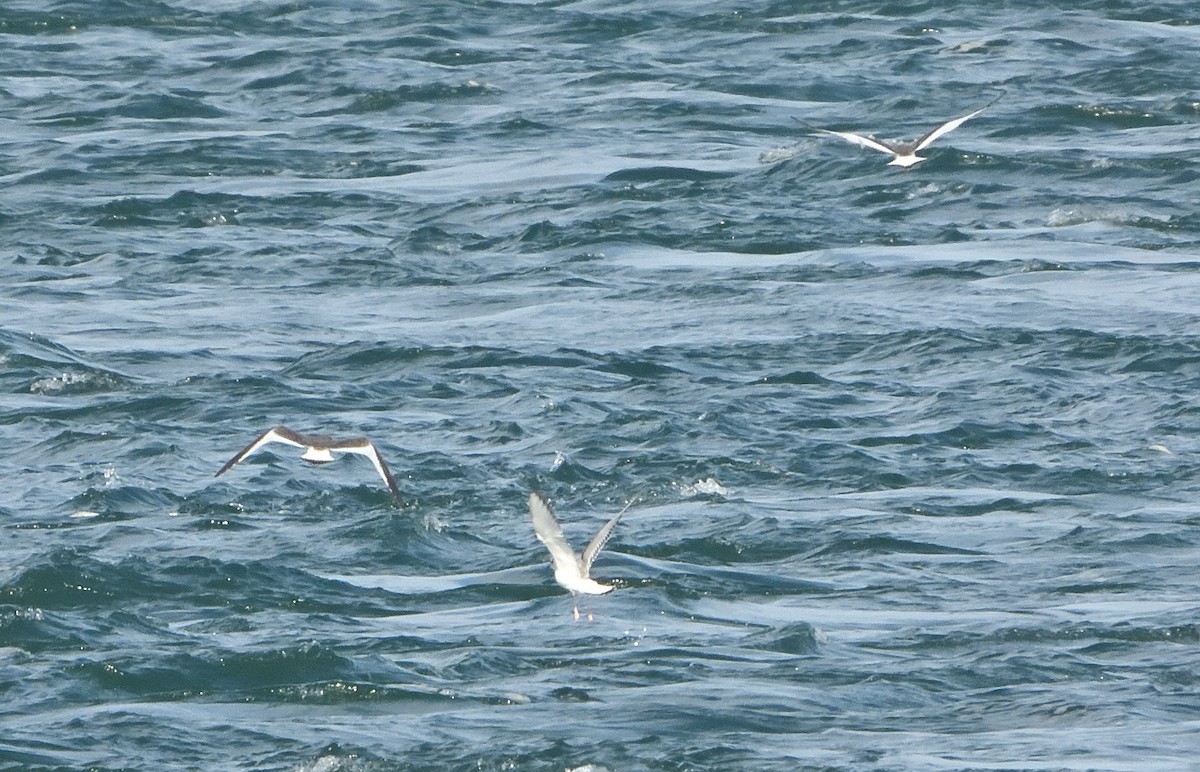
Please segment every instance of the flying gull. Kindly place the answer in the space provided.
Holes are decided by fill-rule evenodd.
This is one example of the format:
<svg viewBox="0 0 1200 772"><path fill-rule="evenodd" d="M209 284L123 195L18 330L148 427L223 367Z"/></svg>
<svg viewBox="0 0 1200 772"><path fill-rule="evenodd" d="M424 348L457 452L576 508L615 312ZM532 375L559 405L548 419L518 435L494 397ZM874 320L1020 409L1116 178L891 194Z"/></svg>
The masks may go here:
<svg viewBox="0 0 1200 772"><path fill-rule="evenodd" d="M590 567L629 505L608 521L595 535L578 557L565 538L562 530L547 499L541 493L531 492L529 498L529 508L537 538L546 546L553 559L555 580L562 586L571 591L574 602L573 614L575 621L579 620L578 597L580 593L598 595L606 594L615 588L611 585L600 584L590 577ZM591 622L591 613L587 617Z"/></svg>
<svg viewBox="0 0 1200 772"><path fill-rule="evenodd" d="M333 453L354 453L365 456L370 460L398 503L400 499L399 489L389 469L370 440L365 437L338 439L322 435L303 435L283 425L271 428L252 442L225 464L214 476L219 476L268 443L277 442L304 449L301 458L315 465L334 461Z"/></svg>
<svg viewBox="0 0 1200 772"><path fill-rule="evenodd" d="M954 119L942 124L912 143L887 142L854 133L830 130L812 126L802 121L796 120L810 129L819 132L836 136L855 145L879 151L894 156L888 164L906 168L912 167L927 158L916 155L942 136L956 129L970 119L978 115L1000 99L1000 95L986 105L964 116Z"/></svg>

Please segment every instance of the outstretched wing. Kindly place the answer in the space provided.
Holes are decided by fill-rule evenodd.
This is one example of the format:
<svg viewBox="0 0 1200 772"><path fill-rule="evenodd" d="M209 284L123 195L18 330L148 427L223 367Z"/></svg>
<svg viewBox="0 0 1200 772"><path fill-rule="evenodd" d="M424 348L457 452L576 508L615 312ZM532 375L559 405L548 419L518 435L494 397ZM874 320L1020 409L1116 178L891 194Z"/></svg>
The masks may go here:
<svg viewBox="0 0 1200 772"><path fill-rule="evenodd" d="M881 142L871 138L848 132L843 132L824 129L817 129L823 133L833 135L853 144L885 153L891 155L897 155L896 150Z"/></svg>
<svg viewBox="0 0 1200 772"><path fill-rule="evenodd" d="M954 130L967 121L981 113L989 107L997 102L1003 95L1002 93L986 105L964 116L949 121L934 129L922 137L916 142L913 152L916 153L923 149L942 136Z"/></svg>
<svg viewBox="0 0 1200 772"><path fill-rule="evenodd" d="M398 487L390 470L371 441L364 437L336 442L335 450L359 454L368 457L387 486L398 503L401 497Z"/></svg>
<svg viewBox="0 0 1200 772"><path fill-rule="evenodd" d="M822 128L814 126L793 116L793 120L811 131L836 136L846 141L856 145L891 155L898 155L897 150L884 143L869 137L849 132L841 132Z"/></svg>
<svg viewBox="0 0 1200 772"><path fill-rule="evenodd" d="M609 539L615 527L629 506L628 504L606 523L595 535L584 550L580 560L584 577L589 577L590 568L596 557Z"/></svg>
<svg viewBox="0 0 1200 772"><path fill-rule="evenodd" d="M285 426L276 426L263 433L227 462L220 470L215 473L214 477L221 475L266 444L272 442L278 442L297 447L304 448L308 447L302 436Z"/></svg>
<svg viewBox="0 0 1200 772"><path fill-rule="evenodd" d="M529 498L529 508L536 536L548 549L555 565L556 572L563 569L583 575L579 561L572 548L566 540L547 499L541 493L531 492Z"/></svg>

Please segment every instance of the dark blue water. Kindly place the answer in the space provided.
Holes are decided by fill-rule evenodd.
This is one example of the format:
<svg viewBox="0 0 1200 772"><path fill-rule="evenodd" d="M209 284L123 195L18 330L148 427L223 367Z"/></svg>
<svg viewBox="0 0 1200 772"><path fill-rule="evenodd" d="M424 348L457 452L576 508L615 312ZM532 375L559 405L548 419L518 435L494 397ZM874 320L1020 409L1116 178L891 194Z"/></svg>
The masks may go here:
<svg viewBox="0 0 1200 772"><path fill-rule="evenodd" d="M958 770L1188 770L1200 751L1200 217L1200 10L1192 2L986 3L959 3L234 3L7 3L0 16L0 444L0 769L7 770ZM576 545L633 500L593 573L618 589L583 604L595 620L575 622L524 507L530 489L548 494ZM400 483L400 507L361 456L314 468L276 444L216 479L216 469L273 424L374 439ZM913 170L796 123L909 139L1000 96L1000 101L932 146Z"/></svg>

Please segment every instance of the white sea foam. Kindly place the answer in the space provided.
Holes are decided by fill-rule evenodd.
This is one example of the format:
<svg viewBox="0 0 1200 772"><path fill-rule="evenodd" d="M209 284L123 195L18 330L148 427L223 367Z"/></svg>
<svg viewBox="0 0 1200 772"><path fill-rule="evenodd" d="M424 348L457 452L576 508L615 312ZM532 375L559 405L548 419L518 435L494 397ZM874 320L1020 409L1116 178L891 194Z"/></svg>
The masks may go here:
<svg viewBox="0 0 1200 772"><path fill-rule="evenodd" d="M684 497L690 497L704 495L728 496L730 492L728 488L719 483L715 478L710 477L693 483L679 486L680 494Z"/></svg>

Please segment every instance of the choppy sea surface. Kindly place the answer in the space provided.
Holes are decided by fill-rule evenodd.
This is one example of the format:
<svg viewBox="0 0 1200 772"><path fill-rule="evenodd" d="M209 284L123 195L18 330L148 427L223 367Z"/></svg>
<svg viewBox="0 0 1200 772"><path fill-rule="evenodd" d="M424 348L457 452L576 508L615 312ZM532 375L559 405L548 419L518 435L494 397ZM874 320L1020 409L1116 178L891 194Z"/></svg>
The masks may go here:
<svg viewBox="0 0 1200 772"><path fill-rule="evenodd" d="M0 770L42 770L1188 770L1200 754L1200 11L1195 2L626 2L17 2L0 9ZM577 546L632 501L592 574L618 588L583 604L594 620L575 622L524 507L529 490L545 492ZM374 440L400 483L398 506L364 457L313 467L273 444L217 479L213 472L262 431L274 425ZM907 139L998 98L998 102L933 145L913 170L801 124Z"/></svg>

